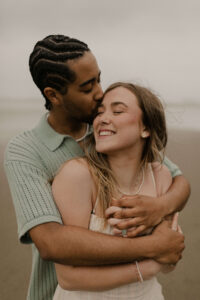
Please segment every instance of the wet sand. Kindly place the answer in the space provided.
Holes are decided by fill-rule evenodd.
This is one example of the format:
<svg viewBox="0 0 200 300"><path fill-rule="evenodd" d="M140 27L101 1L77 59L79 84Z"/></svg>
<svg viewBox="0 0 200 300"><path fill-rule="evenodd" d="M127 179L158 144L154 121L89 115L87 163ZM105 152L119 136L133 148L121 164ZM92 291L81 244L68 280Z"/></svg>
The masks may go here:
<svg viewBox="0 0 200 300"><path fill-rule="evenodd" d="M169 140L167 154L170 158L180 166L183 172L190 182L192 189L192 193L187 205L180 216L180 223L186 237L186 248L184 252L183 258L174 272L167 275L160 275L159 278L163 286L164 295L166 300L196 300L200 299L200 281L199 277L200 267L200 261L199 257L200 249L200 220L199 216L200 208L200 186L199 182L200 162L199 158L200 150L200 131L188 130L171 130L169 132ZM26 299L27 290L31 267L31 246L19 244L17 237L17 231L15 215L13 206L7 183L3 169L3 153L7 142L15 132L14 128L6 133L3 129L0 145L0 189L1 193L0 212L1 255L0 270L0 299L5 300L17 299L24 300Z"/></svg>

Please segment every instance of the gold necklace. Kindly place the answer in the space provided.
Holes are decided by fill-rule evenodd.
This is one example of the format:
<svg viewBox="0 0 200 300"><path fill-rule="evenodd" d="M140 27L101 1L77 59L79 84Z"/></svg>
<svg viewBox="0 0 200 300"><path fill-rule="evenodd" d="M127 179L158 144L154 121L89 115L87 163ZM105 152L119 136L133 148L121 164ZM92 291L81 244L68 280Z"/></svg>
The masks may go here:
<svg viewBox="0 0 200 300"><path fill-rule="evenodd" d="M87 123L85 134L81 137L75 140L77 141L75 142L79 142L85 139L85 138L88 134L89 130L89 124Z"/></svg>
<svg viewBox="0 0 200 300"><path fill-rule="evenodd" d="M143 185L144 181L144 168L142 168L142 177L141 182L139 186L137 191L133 194L129 194L124 192L119 188L117 188L118 192L123 195L132 196L139 194Z"/></svg>

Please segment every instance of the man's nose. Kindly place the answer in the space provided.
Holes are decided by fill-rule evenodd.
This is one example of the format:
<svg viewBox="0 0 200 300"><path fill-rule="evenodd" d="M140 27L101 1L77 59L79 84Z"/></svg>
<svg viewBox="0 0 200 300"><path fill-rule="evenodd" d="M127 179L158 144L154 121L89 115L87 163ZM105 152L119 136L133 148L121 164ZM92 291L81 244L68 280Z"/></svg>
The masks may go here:
<svg viewBox="0 0 200 300"><path fill-rule="evenodd" d="M94 100L98 102L102 101L103 95L103 91L100 83L98 83L96 87L95 95L94 96Z"/></svg>

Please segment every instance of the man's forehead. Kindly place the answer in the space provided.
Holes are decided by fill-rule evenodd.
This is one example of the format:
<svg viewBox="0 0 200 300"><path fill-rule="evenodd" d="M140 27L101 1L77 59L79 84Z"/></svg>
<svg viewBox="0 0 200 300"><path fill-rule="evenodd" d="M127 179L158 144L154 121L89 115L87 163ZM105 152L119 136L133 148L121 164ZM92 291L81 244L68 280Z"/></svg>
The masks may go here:
<svg viewBox="0 0 200 300"><path fill-rule="evenodd" d="M96 59L94 55L89 51L88 51L83 54L84 55L77 58L69 60L66 62L69 68L75 71L81 71L85 69L89 69L93 67L98 67Z"/></svg>
<svg viewBox="0 0 200 300"><path fill-rule="evenodd" d="M85 52L85 54L81 57L78 58L74 60L71 60L67 62L68 66L76 75L76 82L80 85L94 77L96 78L96 77L100 75L100 70L94 56L91 52Z"/></svg>

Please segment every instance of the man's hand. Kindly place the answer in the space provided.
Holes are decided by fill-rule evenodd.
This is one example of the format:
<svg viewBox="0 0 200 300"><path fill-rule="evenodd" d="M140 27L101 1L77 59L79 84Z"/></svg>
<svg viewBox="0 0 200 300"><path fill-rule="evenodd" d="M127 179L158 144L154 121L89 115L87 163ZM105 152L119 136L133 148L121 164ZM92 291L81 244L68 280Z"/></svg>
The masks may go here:
<svg viewBox="0 0 200 300"><path fill-rule="evenodd" d="M164 264L176 264L182 257L182 253L185 247L184 242L184 238L183 234L182 234L179 226L177 226L173 224L177 222L177 216L175 215L174 219L176 219L174 223L174 220L170 221L164 221L155 228L152 234L152 237L156 239L155 240L156 252L157 252L153 258L158 262ZM177 231L175 230L177 227Z"/></svg>
<svg viewBox="0 0 200 300"><path fill-rule="evenodd" d="M162 221L165 214L163 202L160 198L156 198L148 196L140 195L134 196L123 196L120 200L113 199L111 203L112 207L109 207L106 211L106 218L112 218L109 223L112 225L115 225L114 231L116 234L120 234L120 231L125 229L127 230L126 235L128 237L134 237L138 235L143 234L147 232ZM114 219L124 219L120 221ZM117 210L115 207L122 208Z"/></svg>

